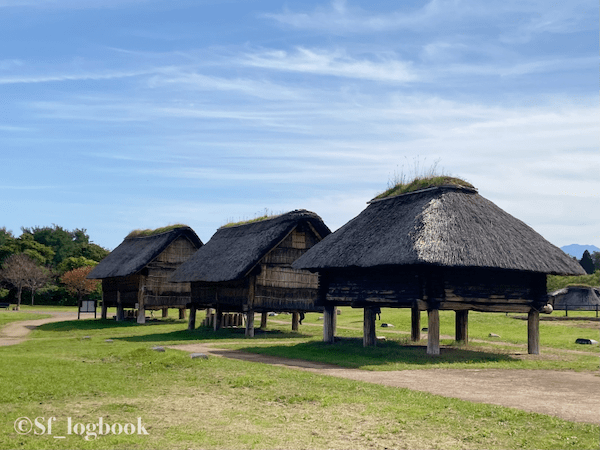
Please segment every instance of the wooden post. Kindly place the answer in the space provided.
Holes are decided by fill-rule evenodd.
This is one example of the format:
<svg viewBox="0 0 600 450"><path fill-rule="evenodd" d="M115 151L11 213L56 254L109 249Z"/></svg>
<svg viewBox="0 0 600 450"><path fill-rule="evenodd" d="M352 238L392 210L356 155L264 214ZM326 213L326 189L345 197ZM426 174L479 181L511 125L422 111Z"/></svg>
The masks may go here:
<svg viewBox="0 0 600 450"><path fill-rule="evenodd" d="M196 326L196 308L193 304L191 305L190 306L190 311L188 325L188 330L192 331L195 330Z"/></svg>
<svg viewBox="0 0 600 450"><path fill-rule="evenodd" d="M376 313L374 308L370 307L365 307L364 310L363 333L363 347L376 346Z"/></svg>
<svg viewBox="0 0 600 450"><path fill-rule="evenodd" d="M528 314L528 353L537 355L539 352L539 313L537 310L531 309Z"/></svg>
<svg viewBox="0 0 600 450"><path fill-rule="evenodd" d="M214 313L213 320L213 330L216 331L220 329L222 325L222 312L219 306L217 306Z"/></svg>
<svg viewBox="0 0 600 450"><path fill-rule="evenodd" d="M411 341L416 342L420 341L421 337L420 335L421 327L420 319L421 315L417 302L415 302L411 308Z"/></svg>
<svg viewBox="0 0 600 450"><path fill-rule="evenodd" d="M261 319L260 328L264 330L267 328L268 312L262 312L261 315Z"/></svg>
<svg viewBox="0 0 600 450"><path fill-rule="evenodd" d="M121 298L120 291L117 291L117 308L116 321L123 321L124 319L124 313Z"/></svg>
<svg viewBox="0 0 600 450"><path fill-rule="evenodd" d="M164 307L166 308L162 308L162 318L167 318L168 316L168 308Z"/></svg>
<svg viewBox="0 0 600 450"><path fill-rule="evenodd" d="M455 311L455 338L456 342L461 342L467 345L468 341L468 310L463 310L459 311Z"/></svg>
<svg viewBox="0 0 600 450"><path fill-rule="evenodd" d="M429 309L428 312L428 332L427 355L440 355L439 336L439 309Z"/></svg>
<svg viewBox="0 0 600 450"><path fill-rule="evenodd" d="M298 331L299 327L299 313L297 312L293 312L292 315L292 331Z"/></svg>
<svg viewBox="0 0 600 450"><path fill-rule="evenodd" d="M101 300L102 300L101 319L107 320L107 307L104 296L104 292L103 290Z"/></svg>
<svg viewBox="0 0 600 450"><path fill-rule="evenodd" d="M184 308L180 308L179 311L179 319L185 319L186 317L186 309Z"/></svg>
<svg viewBox="0 0 600 450"><path fill-rule="evenodd" d="M324 307L323 322L323 341L327 343L334 343L335 329L335 322L336 308L332 305L327 305Z"/></svg>
<svg viewBox="0 0 600 450"><path fill-rule="evenodd" d="M140 279L137 298L138 298L138 307L137 324L145 324L145 316L144 293L144 279L143 275Z"/></svg>
<svg viewBox="0 0 600 450"><path fill-rule="evenodd" d="M247 318L246 323L245 337L254 337L254 310L251 308L249 308L246 314Z"/></svg>

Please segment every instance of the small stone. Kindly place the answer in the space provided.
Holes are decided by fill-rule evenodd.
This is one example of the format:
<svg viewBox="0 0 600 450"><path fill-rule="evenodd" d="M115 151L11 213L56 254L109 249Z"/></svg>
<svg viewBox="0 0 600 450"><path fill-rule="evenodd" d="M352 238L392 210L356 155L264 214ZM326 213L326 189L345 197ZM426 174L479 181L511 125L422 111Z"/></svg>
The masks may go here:
<svg viewBox="0 0 600 450"><path fill-rule="evenodd" d="M160 346L154 346L156 347L152 347L152 350L159 352L165 352L165 348Z"/></svg>
<svg viewBox="0 0 600 450"><path fill-rule="evenodd" d="M91 336L83 336L82 339L83 340L91 339Z"/></svg>
<svg viewBox="0 0 600 450"><path fill-rule="evenodd" d="M190 356L193 359L208 359L208 355L207 355L203 353L191 353Z"/></svg>
<svg viewBox="0 0 600 450"><path fill-rule="evenodd" d="M592 340L594 339L578 338L575 343L577 344L592 345L598 345L598 341Z"/></svg>
<svg viewBox="0 0 600 450"><path fill-rule="evenodd" d="M387 340L385 336L378 336L376 337L377 341L385 341Z"/></svg>
<svg viewBox="0 0 600 450"><path fill-rule="evenodd" d="M105 339L105 342L110 343L114 342L113 341L112 339Z"/></svg>
<svg viewBox="0 0 600 450"><path fill-rule="evenodd" d="M494 333L490 333L489 336L490 337L495 337L499 338L500 337L499 335Z"/></svg>
<svg viewBox="0 0 600 450"><path fill-rule="evenodd" d="M271 317L277 316L277 314L273 312L272 312L267 315Z"/></svg>
<svg viewBox="0 0 600 450"><path fill-rule="evenodd" d="M394 325L393 324L383 323L382 322L381 327L394 327Z"/></svg>
<svg viewBox="0 0 600 450"><path fill-rule="evenodd" d="M318 320L323 320L323 317L318 317L317 321Z"/></svg>

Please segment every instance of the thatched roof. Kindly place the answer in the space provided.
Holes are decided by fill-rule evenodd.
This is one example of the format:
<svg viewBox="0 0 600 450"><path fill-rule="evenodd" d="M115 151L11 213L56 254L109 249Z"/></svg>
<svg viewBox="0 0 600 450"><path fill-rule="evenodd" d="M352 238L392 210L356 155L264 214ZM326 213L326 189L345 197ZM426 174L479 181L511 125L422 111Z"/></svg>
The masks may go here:
<svg viewBox="0 0 600 450"><path fill-rule="evenodd" d="M583 269L560 249L551 244L531 228L477 193L477 189L458 186L431 187L418 191L379 200L373 200L364 211L345 225L312 248L294 263L292 267L312 270L337 268L424 264L452 267L479 267L509 269L567 275L584 274Z"/></svg>
<svg viewBox="0 0 600 450"><path fill-rule="evenodd" d="M555 291L549 294L549 299L555 310L565 310L568 306L568 309L595 310L598 305L600 305L600 288L595 288L587 286L568 286L568 287Z"/></svg>
<svg viewBox="0 0 600 450"><path fill-rule="evenodd" d="M172 228L166 231L155 234L128 237L116 248L99 263L89 274L87 278L98 279L117 277L122 277L134 274L141 270L161 253L173 242L181 236L185 236L198 248L202 247L202 242L193 230L190 227L184 226L182 227Z"/></svg>
<svg viewBox="0 0 600 450"><path fill-rule="evenodd" d="M230 281L243 278L255 267L264 256L284 239L298 226L302 223L310 224L322 239L331 232L319 216L314 213L304 210L296 210L291 212L260 221L233 226L221 227L205 245L175 271L170 280L177 282L196 281L215 282Z"/></svg>

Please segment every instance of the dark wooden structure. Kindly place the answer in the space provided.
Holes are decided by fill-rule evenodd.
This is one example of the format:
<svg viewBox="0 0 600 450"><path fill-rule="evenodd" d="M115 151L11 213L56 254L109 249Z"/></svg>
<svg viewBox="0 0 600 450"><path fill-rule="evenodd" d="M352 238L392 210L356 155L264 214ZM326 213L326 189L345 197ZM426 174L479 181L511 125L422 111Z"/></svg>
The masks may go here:
<svg viewBox="0 0 600 450"><path fill-rule="evenodd" d="M565 315L568 315L568 311L574 311L578 310L583 311L597 311L597 316L600 309L600 288L578 285L572 285L549 294L550 304L553 306L554 310L561 310L565 311Z"/></svg>
<svg viewBox="0 0 600 450"><path fill-rule="evenodd" d="M546 274L574 275L583 273L581 267L561 250L548 242L532 229L478 194L475 188L449 185L422 189L409 193L372 201L362 213L318 244L294 263L292 267L318 272L321 278L320 305L324 307L326 323L335 305L347 305L365 309L363 345L375 345L375 311L382 307L412 308L412 340L420 340L420 311L428 311L428 354L439 354L439 309L456 311L456 341L468 342L468 311L528 313L529 319L529 353L539 353L538 319L540 311L547 312ZM324 329L324 341L333 342L330 328Z"/></svg>
<svg viewBox="0 0 600 450"><path fill-rule="evenodd" d="M191 228L182 226L171 228L167 231L138 236L134 234L128 237L90 272L88 278L101 279L103 292L102 305L102 319L106 318L108 307L117 307L117 320L124 320L124 308L137 310L137 323L145 323L145 310L161 310L166 317L167 308L179 308L179 317L184 319L186 307L190 300L190 283L172 283L167 279L182 263L188 259L202 246L202 242Z"/></svg>
<svg viewBox="0 0 600 450"><path fill-rule="evenodd" d="M243 312L246 316L246 336L254 336L254 312L262 313L261 327L265 327L268 311L293 312L293 330L298 328L298 316L300 312L320 310L316 305L318 284L318 275L305 270L292 269L290 264L331 232L318 215L305 210L296 210L291 212L262 220L222 227L214 234L212 238L172 275L171 280L178 282L191 282L192 296L189 328L193 329L195 325L195 310L200 309L215 308L217 319L213 321L215 330L221 327L223 312Z"/></svg>

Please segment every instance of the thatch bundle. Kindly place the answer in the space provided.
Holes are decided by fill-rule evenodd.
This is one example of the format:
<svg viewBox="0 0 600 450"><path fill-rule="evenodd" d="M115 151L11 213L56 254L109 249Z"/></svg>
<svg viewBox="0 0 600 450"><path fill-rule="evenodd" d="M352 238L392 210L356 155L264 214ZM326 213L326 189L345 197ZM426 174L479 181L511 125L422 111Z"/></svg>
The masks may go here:
<svg viewBox="0 0 600 450"><path fill-rule="evenodd" d="M449 267L473 267L507 269L551 274L572 275L583 274L580 265L528 226L478 194L476 189L457 185L429 188L388 198L373 200L363 212L314 247L294 263L294 267L313 270L338 268L410 265L431 265Z"/></svg>

